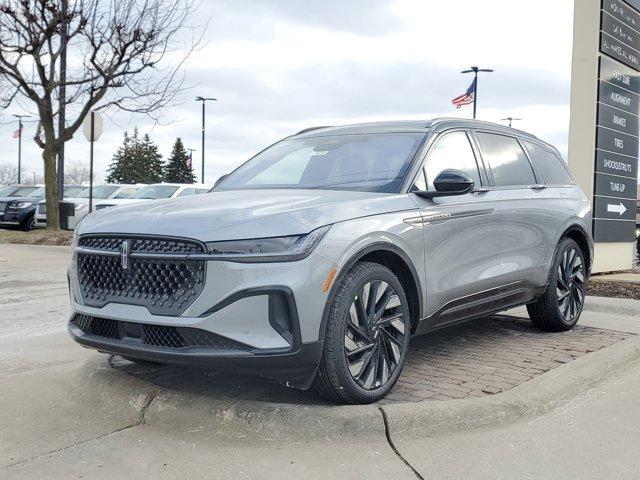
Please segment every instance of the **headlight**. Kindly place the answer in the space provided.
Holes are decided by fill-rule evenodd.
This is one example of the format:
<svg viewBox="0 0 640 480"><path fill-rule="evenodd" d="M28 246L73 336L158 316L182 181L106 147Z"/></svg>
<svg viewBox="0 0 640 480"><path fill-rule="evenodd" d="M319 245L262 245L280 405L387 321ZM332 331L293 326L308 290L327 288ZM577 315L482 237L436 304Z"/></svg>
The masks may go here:
<svg viewBox="0 0 640 480"><path fill-rule="evenodd" d="M252 263L282 262L295 261L305 258L311 253L329 229L330 225L315 230L305 235L301 235L242 240L211 242L206 243L209 254L214 258L230 261Z"/></svg>
<svg viewBox="0 0 640 480"><path fill-rule="evenodd" d="M31 202L21 202L11 205L11 208L18 209L22 209L27 208L33 205Z"/></svg>

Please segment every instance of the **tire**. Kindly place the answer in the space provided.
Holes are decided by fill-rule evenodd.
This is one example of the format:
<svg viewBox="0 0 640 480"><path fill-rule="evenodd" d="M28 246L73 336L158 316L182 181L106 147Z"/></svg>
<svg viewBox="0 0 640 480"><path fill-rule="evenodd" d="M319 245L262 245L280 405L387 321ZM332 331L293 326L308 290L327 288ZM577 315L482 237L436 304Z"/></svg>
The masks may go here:
<svg viewBox="0 0 640 480"><path fill-rule="evenodd" d="M356 264L341 280L331 302L326 328L323 354L313 385L324 398L337 403L360 404L372 403L381 399L390 391L399 377L406 358L409 342L411 321L407 298L400 281L388 268L376 263L362 262ZM369 298L378 300L369 302Z"/></svg>
<svg viewBox="0 0 640 480"><path fill-rule="evenodd" d="M32 230L36 228L35 214L30 214L25 220L22 225L22 229L27 232Z"/></svg>
<svg viewBox="0 0 640 480"><path fill-rule="evenodd" d="M563 238L557 247L549 276L548 286L544 295L534 303L527 305L527 309L532 323L541 330L553 332L567 331L574 327L578 321L582 311L586 294L587 273L584 255L576 242L569 238Z"/></svg>

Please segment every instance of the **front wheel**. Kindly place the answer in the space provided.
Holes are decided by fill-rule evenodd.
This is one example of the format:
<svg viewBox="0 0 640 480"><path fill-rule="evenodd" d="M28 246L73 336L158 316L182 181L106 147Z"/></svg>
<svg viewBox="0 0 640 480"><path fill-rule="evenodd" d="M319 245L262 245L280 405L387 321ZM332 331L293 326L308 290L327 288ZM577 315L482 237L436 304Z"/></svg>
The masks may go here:
<svg viewBox="0 0 640 480"><path fill-rule="evenodd" d="M31 231L35 229L36 228L36 224L35 215L31 213L24 221L22 225L23 232L24 231Z"/></svg>
<svg viewBox="0 0 640 480"><path fill-rule="evenodd" d="M389 392L399 377L404 364L410 338L410 315L407 298L401 283L389 269L376 263L363 262L355 265L341 281L333 299L327 321L323 354L314 385L322 395L330 400L343 403L370 403L381 399Z"/></svg>
<svg viewBox="0 0 640 480"><path fill-rule="evenodd" d="M585 261L582 251L576 242L569 238L564 238L560 243L557 248L549 278L549 283L545 294L534 303L527 305L528 313L534 325L543 330L556 332L570 330L577 322L583 310L586 292L587 270Z"/></svg>

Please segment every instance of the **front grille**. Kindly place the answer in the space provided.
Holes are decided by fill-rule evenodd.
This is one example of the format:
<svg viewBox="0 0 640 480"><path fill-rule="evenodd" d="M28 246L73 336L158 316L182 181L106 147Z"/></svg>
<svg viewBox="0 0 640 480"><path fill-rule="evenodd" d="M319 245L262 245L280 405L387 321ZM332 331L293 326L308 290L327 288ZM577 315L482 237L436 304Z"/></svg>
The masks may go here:
<svg viewBox="0 0 640 480"><path fill-rule="evenodd" d="M207 348L225 350L248 350L245 346L237 342L204 330L188 327L177 327L126 322L79 314L75 314L71 322L85 334L115 340L132 343L139 343L149 346L168 349Z"/></svg>
<svg viewBox="0 0 640 480"><path fill-rule="evenodd" d="M203 247L198 243L186 240L178 239L136 238L131 238L131 253L160 253L175 254L198 253L204 253ZM119 252L125 237L113 237L90 236L79 239L79 246L98 250L115 251Z"/></svg>
<svg viewBox="0 0 640 480"><path fill-rule="evenodd" d="M205 262L200 260L165 258L129 258L128 267L124 270L120 256L110 256L97 253L78 252L77 258L79 283L85 305L99 308L109 303L121 303L146 307L153 314L176 316L183 312L198 296L204 288L205 274ZM105 252L119 252L125 239L129 241L131 253L161 254L184 254L205 252L200 243L185 240L112 237L80 237L79 246Z"/></svg>
<svg viewBox="0 0 640 480"><path fill-rule="evenodd" d="M6 203L4 202L0 202L0 213L4 213L4 211L6 207Z"/></svg>

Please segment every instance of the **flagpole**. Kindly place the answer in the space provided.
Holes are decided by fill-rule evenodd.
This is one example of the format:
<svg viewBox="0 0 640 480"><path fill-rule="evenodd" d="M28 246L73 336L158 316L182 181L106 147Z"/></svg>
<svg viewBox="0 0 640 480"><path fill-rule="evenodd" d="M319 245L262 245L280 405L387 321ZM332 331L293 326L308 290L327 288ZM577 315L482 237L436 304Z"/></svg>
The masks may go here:
<svg viewBox="0 0 640 480"><path fill-rule="evenodd" d="M21 155L22 133L23 126L22 122L22 118L30 117L29 115L25 115L13 114L14 117L18 118L18 127L19 125L18 132L18 164L17 179L17 183L20 184L21 182Z"/></svg>
<svg viewBox="0 0 640 480"><path fill-rule="evenodd" d="M474 83L475 89L474 93L473 114L473 119L476 119L477 115L477 110L478 88L478 73L480 72L487 73L491 73L495 71L492 69L482 69L477 66L471 66L470 69L460 72L464 74L470 73L474 73Z"/></svg>
<svg viewBox="0 0 640 480"><path fill-rule="evenodd" d="M473 115L473 119L475 120L477 116L477 109L478 89L478 69L476 68L474 72L474 82L475 90L474 94Z"/></svg>

